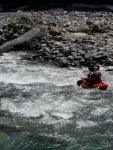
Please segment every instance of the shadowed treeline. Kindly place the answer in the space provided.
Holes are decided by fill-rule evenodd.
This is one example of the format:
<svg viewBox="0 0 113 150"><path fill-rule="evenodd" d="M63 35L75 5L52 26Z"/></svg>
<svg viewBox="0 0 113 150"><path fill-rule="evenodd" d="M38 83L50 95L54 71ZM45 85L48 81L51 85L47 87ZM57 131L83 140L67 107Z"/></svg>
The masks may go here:
<svg viewBox="0 0 113 150"><path fill-rule="evenodd" d="M54 3L59 4L63 3L61 4L65 3L63 4L68 3L77 3L92 4L113 4L113 1L109 0L100 1L98 0L59 0L61 1L55 0L45 0L47 1L43 0L25 0L27 1L19 0L18 1L12 0L7 0L9 1L5 0L1 0L0 3L3 4L18 4L16 5L23 4L28 4L29 3L42 4L40 5L44 4L44 5L48 3Z"/></svg>
<svg viewBox="0 0 113 150"><path fill-rule="evenodd" d="M1 0L0 3L1 4L0 7L0 12L5 11L10 11L25 10L29 11L30 10L46 9L55 8L67 8L68 6L72 6L74 4L79 4L94 5L106 5L104 4L112 5L113 3L113 1L107 0L101 1L103 2L96 0L60 0L60 2L57 0L30 0L25 1L21 0L16 1L14 0L9 0L8 2L5 0ZM76 9L80 9L80 5L79 8L77 5ZM88 9L86 8L85 8L86 10ZM74 8L75 10L75 7Z"/></svg>

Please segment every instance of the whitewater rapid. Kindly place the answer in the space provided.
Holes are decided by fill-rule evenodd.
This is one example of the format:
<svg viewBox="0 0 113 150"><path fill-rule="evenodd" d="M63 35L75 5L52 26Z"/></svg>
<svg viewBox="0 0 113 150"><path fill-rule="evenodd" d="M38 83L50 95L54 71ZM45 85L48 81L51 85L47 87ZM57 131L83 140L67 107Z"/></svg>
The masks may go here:
<svg viewBox="0 0 113 150"><path fill-rule="evenodd" d="M44 149L46 146L46 149L60 149L59 144L62 149L70 150L68 149L76 149L80 150L85 149L89 149L93 150L95 146L95 139L102 141L96 145L102 148L101 142L105 144L109 143L107 148L112 147L112 140L109 140L112 134L113 114L113 91L112 93L113 87L112 71L105 71L105 67L101 67L100 69L102 73L102 79L109 84L108 91L101 91L98 89L87 90L77 86L76 82L83 76L87 75L87 68L60 68L46 64L41 64L37 61L25 60L21 59L21 55L18 53L12 53L8 54L1 55L0 64L0 125L1 129L0 134L0 144L2 149L6 148L8 150L13 149L14 150L21 149L21 145L26 146L22 149L30 149L30 147L34 147L34 149ZM83 142L89 143L85 145L81 145Z"/></svg>

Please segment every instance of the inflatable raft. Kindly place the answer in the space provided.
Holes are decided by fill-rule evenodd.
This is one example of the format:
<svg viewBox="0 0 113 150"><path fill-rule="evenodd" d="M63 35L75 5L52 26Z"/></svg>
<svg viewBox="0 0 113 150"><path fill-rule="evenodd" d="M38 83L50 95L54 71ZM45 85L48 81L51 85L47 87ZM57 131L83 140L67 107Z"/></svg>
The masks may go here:
<svg viewBox="0 0 113 150"><path fill-rule="evenodd" d="M77 81L77 85L80 86L80 84L82 88L92 89L95 88L99 88L101 90L107 90L108 86L108 84L102 81L99 82L89 86L87 82L87 78L83 77L83 78L80 79L82 80Z"/></svg>

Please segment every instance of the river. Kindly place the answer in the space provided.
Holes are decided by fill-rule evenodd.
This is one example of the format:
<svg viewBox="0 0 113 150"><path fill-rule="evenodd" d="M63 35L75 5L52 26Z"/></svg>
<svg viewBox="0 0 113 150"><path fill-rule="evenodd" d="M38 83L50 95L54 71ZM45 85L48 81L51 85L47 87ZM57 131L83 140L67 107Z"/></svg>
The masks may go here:
<svg viewBox="0 0 113 150"><path fill-rule="evenodd" d="M19 53L7 53L1 56L0 63L0 150L113 150L113 84L112 71L105 71L104 67L99 68L102 72L102 79L109 84L107 91L100 91L99 89L87 90L77 86L76 82L86 73L82 71L88 68L77 69L79 68L59 68L46 64L41 64L34 60L22 60Z"/></svg>

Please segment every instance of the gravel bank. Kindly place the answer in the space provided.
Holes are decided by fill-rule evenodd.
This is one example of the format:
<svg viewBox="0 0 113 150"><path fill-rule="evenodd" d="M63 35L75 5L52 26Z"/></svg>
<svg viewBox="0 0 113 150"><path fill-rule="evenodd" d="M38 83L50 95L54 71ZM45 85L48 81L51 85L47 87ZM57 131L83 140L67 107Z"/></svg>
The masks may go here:
<svg viewBox="0 0 113 150"><path fill-rule="evenodd" d="M73 66L82 66L80 65L86 66L88 62L94 61L92 62L97 63L98 63L102 65L109 66L113 65L113 18L113 13L109 11L78 11L76 10L66 11L63 9L52 9L48 10L34 11L25 12L21 11L15 12L8 12L0 13L0 17L1 37L0 43L1 45L10 40L14 39L14 36L10 38L6 39L6 33L10 34L11 27L9 30L8 23L12 21L17 22L23 18L27 18L28 20L42 24L48 27L48 30L45 39L41 39L40 41L37 41L38 47L34 46L34 48L29 49L35 51L34 56L30 56L30 58L40 59L41 60L50 61L62 67ZM13 36L16 32L17 31L13 31ZM19 36L23 34L22 33L17 35ZM24 29L23 35L26 31Z"/></svg>

